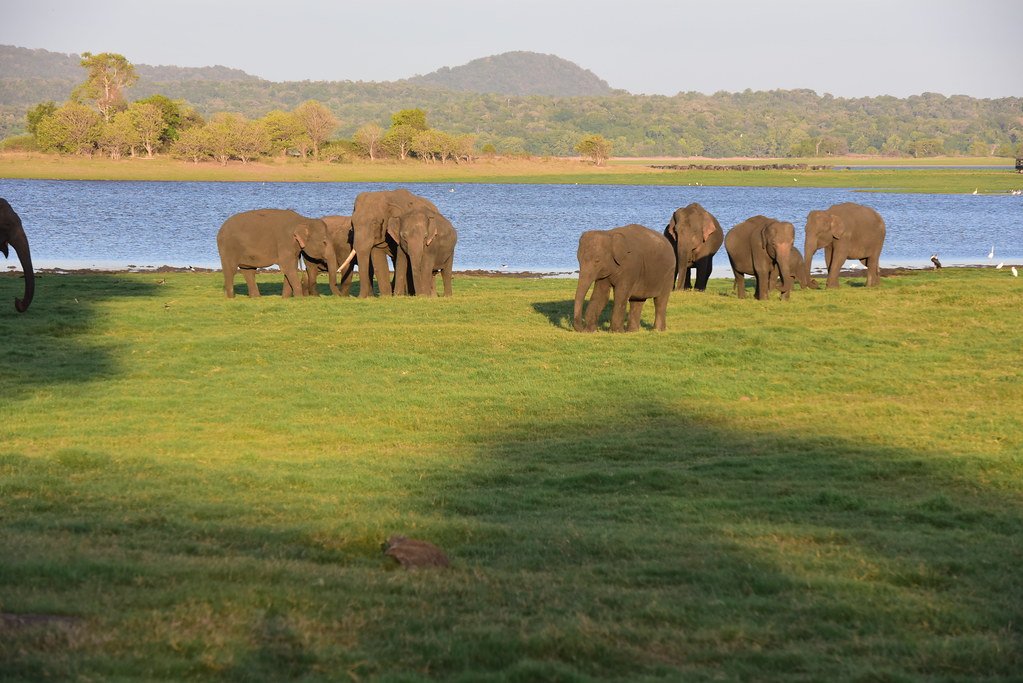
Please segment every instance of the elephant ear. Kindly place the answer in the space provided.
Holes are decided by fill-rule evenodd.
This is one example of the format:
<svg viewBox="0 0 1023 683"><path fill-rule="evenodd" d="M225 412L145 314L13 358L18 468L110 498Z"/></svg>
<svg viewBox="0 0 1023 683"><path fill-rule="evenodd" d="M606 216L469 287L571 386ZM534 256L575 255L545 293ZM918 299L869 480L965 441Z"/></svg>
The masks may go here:
<svg viewBox="0 0 1023 683"><path fill-rule="evenodd" d="M702 226L702 239L705 243L715 231L717 226L714 223L713 219L709 214L705 214Z"/></svg>
<svg viewBox="0 0 1023 683"><path fill-rule="evenodd" d="M612 257L616 264L620 266L626 261L630 253L626 238L622 235L616 233L612 235L611 247Z"/></svg>
<svg viewBox="0 0 1023 683"><path fill-rule="evenodd" d="M846 231L846 223L840 218L831 214L830 219L831 232L834 238L838 239L842 238Z"/></svg>
<svg viewBox="0 0 1023 683"><path fill-rule="evenodd" d="M772 223L767 223L760 231L760 237L761 245L766 252L769 244L769 229Z"/></svg>
<svg viewBox="0 0 1023 683"><path fill-rule="evenodd" d="M310 234L310 230L308 224L300 224L295 227L293 237L301 249L305 249L306 243Z"/></svg>
<svg viewBox="0 0 1023 683"><path fill-rule="evenodd" d="M393 216L386 220L386 234L390 236L395 242L399 242L400 218Z"/></svg>
<svg viewBox="0 0 1023 683"><path fill-rule="evenodd" d="M439 232L438 223L437 219L434 216L429 219L427 230L428 237L427 237L425 242L426 246L431 246L430 245Z"/></svg>
<svg viewBox="0 0 1023 683"><path fill-rule="evenodd" d="M669 236L677 242L678 240L677 222L674 213L670 220L665 229L665 234Z"/></svg>

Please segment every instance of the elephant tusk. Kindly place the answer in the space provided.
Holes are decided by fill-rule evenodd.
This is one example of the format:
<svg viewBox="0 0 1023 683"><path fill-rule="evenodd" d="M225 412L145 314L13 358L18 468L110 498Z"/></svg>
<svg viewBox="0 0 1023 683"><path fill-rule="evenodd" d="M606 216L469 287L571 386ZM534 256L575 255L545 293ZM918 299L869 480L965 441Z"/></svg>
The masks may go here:
<svg viewBox="0 0 1023 683"><path fill-rule="evenodd" d="M349 255L346 259L338 268L338 272L344 271L347 267L356 256L356 252L353 248Z"/></svg>

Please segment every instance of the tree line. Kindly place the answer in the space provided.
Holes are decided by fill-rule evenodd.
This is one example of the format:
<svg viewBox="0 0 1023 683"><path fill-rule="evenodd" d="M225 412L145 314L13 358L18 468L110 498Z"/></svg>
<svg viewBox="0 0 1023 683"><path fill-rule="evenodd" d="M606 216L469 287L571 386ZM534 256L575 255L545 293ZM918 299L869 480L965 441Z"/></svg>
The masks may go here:
<svg viewBox="0 0 1023 683"><path fill-rule="evenodd" d="M138 79L135 69L122 55L111 53L92 54L85 52L80 60L87 73L86 80L73 89L70 99L60 106L50 100L31 107L26 114L26 137L8 142L8 147L29 146L44 151L80 155L102 154L114 159L168 153L197 163L211 159L225 165L233 159L246 163L261 157L290 156L335 162L362 155L371 159L386 157L404 159L415 157L428 162L470 161L477 157L475 135L451 134L429 127L424 110L413 108L393 113L388 129L372 122L360 126L348 140L334 137L341 122L326 106L315 100L308 100L289 111L275 109L254 120L238 112L216 112L205 118L184 100L156 94L128 103L124 94Z"/></svg>
<svg viewBox="0 0 1023 683"><path fill-rule="evenodd" d="M584 97L515 96L445 91L406 83L305 82L275 83L256 79L219 81L197 79L171 83L144 82L133 86L143 103L158 95L179 104L187 121L201 120L204 125L233 111L234 124L221 124L222 129L238 128L239 118L252 122L294 113L304 104L312 101L328 110L338 123L334 136L324 148L328 156L418 155L425 149L424 158L453 159L451 138L465 143L471 135L479 152L544 156L571 156L586 136L596 136L619 156L790 157L826 157L850 153L918 157L941 155L1008 156L1023 154L1023 98L981 99L933 94L908 97L837 98L807 90L746 91L741 93L683 93L670 97L626 94ZM365 141L377 139L362 128L376 125L386 134L394 126L393 113L415 109L429 112L430 122L445 133L431 142L424 136L418 149L410 144L370 148ZM9 92L29 84L0 80L0 100L27 96ZM278 153L271 134L270 154Z"/></svg>

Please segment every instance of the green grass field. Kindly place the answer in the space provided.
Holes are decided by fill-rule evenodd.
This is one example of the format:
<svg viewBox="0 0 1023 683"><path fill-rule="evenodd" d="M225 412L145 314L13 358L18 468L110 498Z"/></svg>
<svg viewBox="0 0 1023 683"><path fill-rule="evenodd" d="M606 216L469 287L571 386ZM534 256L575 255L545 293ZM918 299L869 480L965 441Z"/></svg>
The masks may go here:
<svg viewBox="0 0 1023 683"><path fill-rule="evenodd" d="M65 157L35 153L0 153L0 178L149 181L378 182L622 184L686 186L690 185L851 188L869 191L928 193L1003 193L1023 188L1023 176L1005 168L1014 162L1010 159L998 159L999 167L970 168L985 160L948 158L926 161L964 165L958 168L901 169L897 168L860 168L856 165L884 165L892 160L859 158L815 159L704 160L699 163L823 163L840 167L817 171L657 170L650 166L671 161L624 159L599 167L583 160L556 158L518 159L482 159L470 164L383 161L346 163L320 163L278 159L257 163L220 165L213 163L196 164L169 158L111 160L104 158Z"/></svg>
<svg viewBox="0 0 1023 683"><path fill-rule="evenodd" d="M0 331L5 359L0 391L0 679L110 681L492 681L689 680L1011 681L1023 671L1023 375L1022 281L994 269L947 269L886 278L873 290L854 277L837 290L795 291L790 302L734 299L727 280L712 280L708 292L673 295L665 334L651 331L652 309L637 334L582 334L569 330L575 280L456 277L452 299L223 298L220 274L43 274L29 313L12 310L20 279L0 276ZM451 556L451 569L406 572L381 554L381 543L394 532L436 543ZM280 293L280 277L264 275L264 293Z"/></svg>

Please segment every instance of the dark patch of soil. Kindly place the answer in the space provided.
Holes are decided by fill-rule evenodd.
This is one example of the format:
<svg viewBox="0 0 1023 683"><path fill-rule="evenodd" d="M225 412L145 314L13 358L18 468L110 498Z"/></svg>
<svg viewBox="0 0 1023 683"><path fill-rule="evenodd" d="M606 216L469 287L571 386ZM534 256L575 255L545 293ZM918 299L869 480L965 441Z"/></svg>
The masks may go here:
<svg viewBox="0 0 1023 683"><path fill-rule="evenodd" d="M0 613L0 632L52 626L64 628L72 627L82 622L81 618L63 615Z"/></svg>

